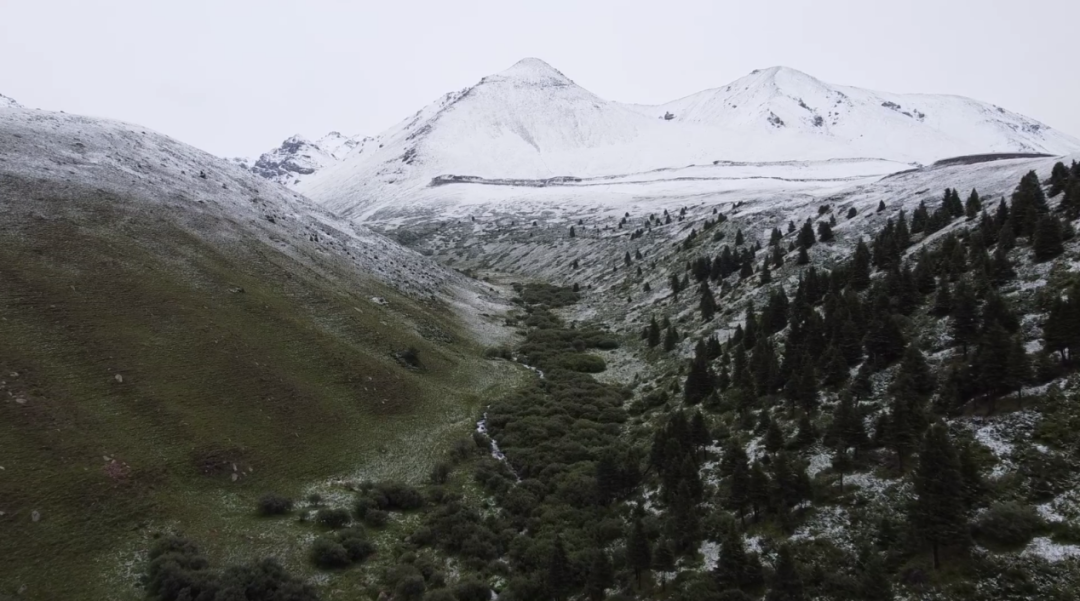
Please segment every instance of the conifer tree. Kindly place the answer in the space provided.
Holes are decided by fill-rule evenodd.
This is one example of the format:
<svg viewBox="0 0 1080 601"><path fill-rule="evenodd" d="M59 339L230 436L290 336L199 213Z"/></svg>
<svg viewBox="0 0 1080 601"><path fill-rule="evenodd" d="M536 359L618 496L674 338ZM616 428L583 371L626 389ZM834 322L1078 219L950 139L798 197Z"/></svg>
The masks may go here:
<svg viewBox="0 0 1080 601"><path fill-rule="evenodd" d="M871 553L865 562L859 580L859 601L893 601L895 597L888 573L885 568L884 562L876 555Z"/></svg>
<svg viewBox="0 0 1080 601"><path fill-rule="evenodd" d="M590 601L603 601L607 596L607 590L615 584L614 571L606 552L597 547L594 551L585 585L585 592Z"/></svg>
<svg viewBox="0 0 1080 601"><path fill-rule="evenodd" d="M737 229L735 240L735 245L740 246L744 244L745 240L741 229Z"/></svg>
<svg viewBox="0 0 1080 601"><path fill-rule="evenodd" d="M768 591L765 597L765 601L806 601L807 598L794 556L789 546L785 544L780 547L774 574Z"/></svg>
<svg viewBox="0 0 1080 601"><path fill-rule="evenodd" d="M682 288L681 282L677 274L673 273L670 277L670 287L671 287L673 296L676 301L678 300L678 295Z"/></svg>
<svg viewBox="0 0 1080 601"><path fill-rule="evenodd" d="M1049 212L1046 198L1037 175L1034 171L1030 171L1021 180L1016 190L1012 196L1012 205L1010 209L1014 232L1018 236L1028 237L1032 235L1040 218Z"/></svg>
<svg viewBox="0 0 1080 601"><path fill-rule="evenodd" d="M990 267L990 274L991 282L996 286L1000 286L1016 277L1016 273L1004 247L999 244L994 251Z"/></svg>
<svg viewBox="0 0 1080 601"><path fill-rule="evenodd" d="M937 292L931 310L931 314L939 316L947 316L952 310L954 302L948 281L945 276L941 276L936 287Z"/></svg>
<svg viewBox="0 0 1080 601"><path fill-rule="evenodd" d="M772 280L772 278L769 266L769 261L766 259L763 263L760 271L759 280L761 285L765 285L769 284Z"/></svg>
<svg viewBox="0 0 1080 601"><path fill-rule="evenodd" d="M864 241L860 238L856 248L851 266L850 283L855 290L864 290L870 285L871 265L871 253Z"/></svg>
<svg viewBox="0 0 1080 601"><path fill-rule="evenodd" d="M856 454L862 449L866 447L868 441L863 420L856 408L851 393L840 394L840 400L834 412L831 434L844 449L853 448Z"/></svg>
<svg viewBox="0 0 1080 601"><path fill-rule="evenodd" d="M547 587L553 598L557 601L562 601L570 590L572 582L572 572L568 557L561 537L556 537L548 564Z"/></svg>
<svg viewBox="0 0 1080 601"><path fill-rule="evenodd" d="M767 474L759 461L755 461L751 466L748 494L748 498L755 521L757 520L761 511L768 507L771 487L771 483Z"/></svg>
<svg viewBox="0 0 1080 601"><path fill-rule="evenodd" d="M576 237L575 227L571 226L569 230L569 237L572 238Z"/></svg>
<svg viewBox="0 0 1080 601"><path fill-rule="evenodd" d="M678 342L679 337L674 327L669 325L665 334L664 343L664 351L670 352L674 350Z"/></svg>
<svg viewBox="0 0 1080 601"><path fill-rule="evenodd" d="M920 538L932 546L934 569L940 569L940 547L966 544L968 536L962 477L958 458L945 425L938 423L930 428L924 440L920 454L919 465L914 476L914 489L916 497L908 518Z"/></svg>
<svg viewBox="0 0 1080 601"><path fill-rule="evenodd" d="M713 572L713 576L719 590L724 591L733 589L738 590L751 588L759 584L762 580L761 568L760 563L746 552L742 536L736 528L728 526L721 537L719 554L716 567Z"/></svg>
<svg viewBox="0 0 1080 601"><path fill-rule="evenodd" d="M826 221L823 221L818 223L818 240L824 243L831 242L834 240L834 235L830 223Z"/></svg>
<svg viewBox="0 0 1080 601"><path fill-rule="evenodd" d="M879 369L886 367L897 359L901 357L906 343L897 323L890 315L872 322L865 337L864 344L867 354L867 358L872 367Z"/></svg>
<svg viewBox="0 0 1080 601"><path fill-rule="evenodd" d="M811 220L807 219L804 223L799 233L797 241L799 247L803 249L808 249L815 244L816 240Z"/></svg>
<svg viewBox="0 0 1080 601"><path fill-rule="evenodd" d="M653 568L659 572L668 572L674 570L676 561L675 553L672 549L672 543L666 540L659 540L653 553ZM666 581L661 579L661 590L666 589Z"/></svg>
<svg viewBox="0 0 1080 601"><path fill-rule="evenodd" d="M978 302L969 286L962 279L956 287L953 299L953 305L950 311L950 330L954 344L960 345L964 356L967 356L969 346L974 343L977 335Z"/></svg>
<svg viewBox="0 0 1080 601"><path fill-rule="evenodd" d="M1069 170L1063 163L1059 161L1053 167L1051 172L1049 196L1052 197L1064 191L1070 176Z"/></svg>
<svg viewBox="0 0 1080 601"><path fill-rule="evenodd" d="M1032 244L1036 262L1045 262L1058 256L1064 252L1062 229L1060 222L1057 217L1046 215L1039 218L1034 232Z"/></svg>
<svg viewBox="0 0 1080 601"><path fill-rule="evenodd" d="M798 251L796 262L797 265L805 265L809 264L810 260L809 256L805 247L800 247Z"/></svg>
<svg viewBox="0 0 1080 601"><path fill-rule="evenodd" d="M1080 217L1080 177L1072 177L1069 181L1059 205L1059 209L1068 221L1074 221Z"/></svg>
<svg viewBox="0 0 1080 601"><path fill-rule="evenodd" d="M711 394L715 388L713 375L704 356L700 355L690 361L689 371L684 386L684 399L687 405L695 405L699 403Z"/></svg>
<svg viewBox="0 0 1080 601"><path fill-rule="evenodd" d="M816 443L817 437L817 432L812 423L807 412L804 411L801 416L795 438L793 442L793 446L798 449L808 449Z"/></svg>
<svg viewBox="0 0 1080 601"><path fill-rule="evenodd" d="M886 206L884 202L884 200L880 200L877 208L877 212L882 212L886 210Z"/></svg>
<svg viewBox="0 0 1080 601"><path fill-rule="evenodd" d="M661 342L661 334L659 325L654 316L653 316L647 329L647 343L650 348L655 347Z"/></svg>
<svg viewBox="0 0 1080 601"><path fill-rule="evenodd" d="M973 188L965 204L965 213L969 221L974 220L982 209L982 205L981 200L976 190Z"/></svg>
<svg viewBox="0 0 1080 601"><path fill-rule="evenodd" d="M779 451L785 446L785 442L783 433L776 421L770 419L766 431L763 442L766 450L771 453L775 453Z"/></svg>
<svg viewBox="0 0 1080 601"><path fill-rule="evenodd" d="M717 308L715 299L708 284L707 280L703 280L699 286L700 299L699 308L704 322L710 321L715 315Z"/></svg>
<svg viewBox="0 0 1080 601"><path fill-rule="evenodd" d="M890 411L887 422L887 432L886 437L890 447L896 454L899 472L904 473L907 459L917 446L918 440L918 418L915 413L916 409L915 400L908 394L909 390L905 387L901 387L891 396Z"/></svg>
<svg viewBox="0 0 1080 601"><path fill-rule="evenodd" d="M642 585L642 575L651 569L651 550L640 518L636 518L626 545L627 553L627 562L634 574L635 580L639 590Z"/></svg>

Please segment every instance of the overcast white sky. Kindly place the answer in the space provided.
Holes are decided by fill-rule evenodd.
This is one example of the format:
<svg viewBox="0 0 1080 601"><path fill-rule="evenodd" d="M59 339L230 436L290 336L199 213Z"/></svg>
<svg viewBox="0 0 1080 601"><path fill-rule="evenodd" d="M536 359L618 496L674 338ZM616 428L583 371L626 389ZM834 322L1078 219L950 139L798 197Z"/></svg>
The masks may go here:
<svg viewBox="0 0 1080 601"><path fill-rule="evenodd" d="M538 1L410 1L384 2L245 0L0 0L0 92L27 106L114 118L142 124L223 156L254 156L298 132L314 138L330 130L375 135L448 91L461 89L530 55L542 58L584 87L606 99L656 104L734 80L757 68L786 64L829 82L896 92L954 93L989 101L1080 137L1080 78L1075 70L1080 1L918 0L885 3L854 0L741 2L697 1Z"/></svg>

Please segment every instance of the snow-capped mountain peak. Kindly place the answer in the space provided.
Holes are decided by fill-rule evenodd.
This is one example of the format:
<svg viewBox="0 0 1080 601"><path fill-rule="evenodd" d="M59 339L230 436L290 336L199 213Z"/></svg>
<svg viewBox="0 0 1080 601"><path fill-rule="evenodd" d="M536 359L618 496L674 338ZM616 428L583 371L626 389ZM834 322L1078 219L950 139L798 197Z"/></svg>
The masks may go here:
<svg viewBox="0 0 1080 601"><path fill-rule="evenodd" d="M483 78L480 83L506 83L514 85L533 86L558 86L573 85L573 82L559 71L541 59L531 57L522 59L504 71Z"/></svg>

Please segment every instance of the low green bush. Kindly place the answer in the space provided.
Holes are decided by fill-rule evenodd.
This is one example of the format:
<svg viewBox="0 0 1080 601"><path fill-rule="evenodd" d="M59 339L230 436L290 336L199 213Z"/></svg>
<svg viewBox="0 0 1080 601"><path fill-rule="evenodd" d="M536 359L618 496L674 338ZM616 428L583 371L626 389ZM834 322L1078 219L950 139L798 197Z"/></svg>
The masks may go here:
<svg viewBox="0 0 1080 601"><path fill-rule="evenodd" d="M339 508L323 508L316 513L315 520L318 524L331 529L337 529L343 527L351 521L351 516L347 510Z"/></svg>
<svg viewBox="0 0 1080 601"><path fill-rule="evenodd" d="M977 518L974 527L974 534L981 539L1004 546L1017 547L1027 544L1045 525L1044 521L1034 508L1014 502L994 504Z"/></svg>
<svg viewBox="0 0 1080 601"><path fill-rule="evenodd" d="M364 523L374 528L383 528L389 521L389 514L385 511L378 509L369 509L366 513L363 519Z"/></svg>
<svg viewBox="0 0 1080 601"><path fill-rule="evenodd" d="M272 493L268 493L259 498L257 509L259 515L266 516L274 516L287 514L292 511L293 503L291 499Z"/></svg>

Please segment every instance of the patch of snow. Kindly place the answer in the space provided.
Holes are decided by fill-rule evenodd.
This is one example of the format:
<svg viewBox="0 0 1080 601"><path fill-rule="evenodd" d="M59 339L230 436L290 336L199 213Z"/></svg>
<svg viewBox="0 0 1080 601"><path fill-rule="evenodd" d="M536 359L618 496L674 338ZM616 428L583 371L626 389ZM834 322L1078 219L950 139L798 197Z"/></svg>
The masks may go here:
<svg viewBox="0 0 1080 601"><path fill-rule="evenodd" d="M1074 560L1080 558L1080 545L1062 544L1054 543L1049 537L1035 537L1022 552L1022 555L1036 556L1050 562L1058 562L1068 560Z"/></svg>

